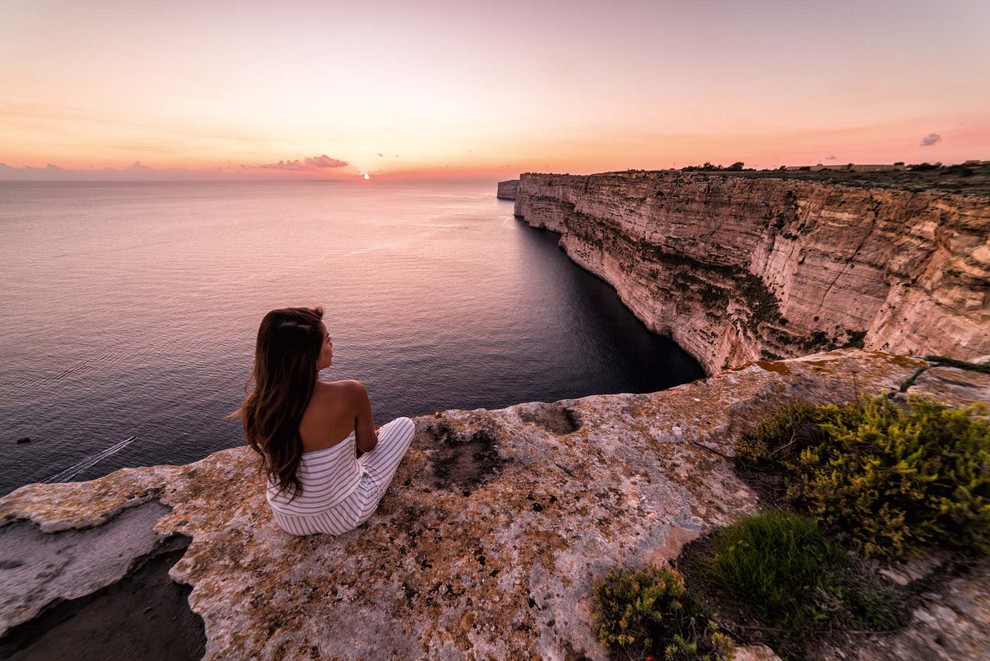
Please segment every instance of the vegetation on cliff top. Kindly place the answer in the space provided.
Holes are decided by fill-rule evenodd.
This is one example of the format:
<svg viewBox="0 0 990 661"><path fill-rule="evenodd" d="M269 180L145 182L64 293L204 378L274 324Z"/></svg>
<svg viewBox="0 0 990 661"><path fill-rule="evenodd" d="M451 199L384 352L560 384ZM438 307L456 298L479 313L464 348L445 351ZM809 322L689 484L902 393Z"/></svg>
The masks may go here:
<svg viewBox="0 0 990 661"><path fill-rule="evenodd" d="M740 161L727 166L717 165L707 162L700 166L696 165L686 166L680 169L685 172L696 171L725 171L734 172L732 171L755 170L752 168L744 169L744 163Z"/></svg>
<svg viewBox="0 0 990 661"><path fill-rule="evenodd" d="M601 173L582 176L620 175L640 178L678 176L683 172L704 176L730 176L742 178L796 180L862 188L872 188L982 196L990 195L990 160L944 166L940 164L913 164L902 169L858 172L845 169L832 169L814 170L809 166L805 169L793 170L769 169L757 170L741 167L715 165L708 163L671 170L631 170ZM537 177L540 173L525 173ZM573 175L578 178L583 175Z"/></svg>
<svg viewBox="0 0 990 661"><path fill-rule="evenodd" d="M637 571L611 571L595 585L596 609L596 631L600 642L608 648L629 658L655 657L669 661L681 659L707 659L718 661L732 658L734 647L729 637L721 633L700 604L687 592L682 574L666 566L651 566Z"/></svg>
<svg viewBox="0 0 990 661"><path fill-rule="evenodd" d="M898 170L857 172L845 170L823 170L813 171L810 167L806 170L753 170L748 168L737 170L717 166L707 169L703 166L692 166L683 171L712 175L762 179L779 179L829 183L860 188L874 188L984 196L990 195L990 160L972 163L943 166L939 164L917 164Z"/></svg>
<svg viewBox="0 0 990 661"><path fill-rule="evenodd" d="M765 642L786 658L805 658L823 638L849 632L890 631L908 624L911 603L926 587L925 581L903 588L878 574L878 563L900 562L941 547L959 558L990 554L990 423L987 408L977 403L957 410L928 399L911 397L902 403L882 397L864 399L847 406L790 403L740 439L736 467L766 500L798 511L772 510L751 516L691 544L679 562L687 577L665 568L611 573L596 586L598 639L618 655L654 655L658 658L721 658L732 651L726 633L742 642Z"/></svg>
<svg viewBox="0 0 990 661"><path fill-rule="evenodd" d="M739 465L745 476L776 478L784 500L791 506L814 517L833 536L866 555L898 559L919 554L932 545L990 554L990 424L979 416L987 410L977 404L957 410L924 398L909 398L904 407L885 397L865 399L846 407L797 404L786 408L743 438L739 448Z"/></svg>

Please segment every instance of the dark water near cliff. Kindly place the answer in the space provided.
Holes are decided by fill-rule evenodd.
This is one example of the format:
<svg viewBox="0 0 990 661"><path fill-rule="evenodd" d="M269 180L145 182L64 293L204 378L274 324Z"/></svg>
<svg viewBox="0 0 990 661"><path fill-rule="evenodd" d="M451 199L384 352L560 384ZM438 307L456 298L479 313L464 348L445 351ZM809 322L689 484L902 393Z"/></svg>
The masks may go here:
<svg viewBox="0 0 990 661"><path fill-rule="evenodd" d="M651 334L624 308L607 285L574 266L556 246L557 235L530 228L512 217L513 203L495 199L495 182L411 184L373 182L50 184L0 183L0 447L0 493L71 468L75 479L90 479L124 466L188 462L241 442L238 424L223 418L239 404L250 368L257 325L267 310L288 305L324 305L335 346L335 364L323 378L357 378L367 383L378 421L448 408L495 408L526 401L548 401L597 393L654 391L703 376L700 366L670 341Z"/></svg>

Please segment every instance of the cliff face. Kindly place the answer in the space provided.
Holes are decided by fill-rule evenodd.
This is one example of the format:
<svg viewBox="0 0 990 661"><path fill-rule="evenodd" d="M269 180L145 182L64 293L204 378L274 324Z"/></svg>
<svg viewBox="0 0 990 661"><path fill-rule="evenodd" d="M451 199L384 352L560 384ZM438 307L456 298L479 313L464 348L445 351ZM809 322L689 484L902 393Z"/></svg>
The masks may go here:
<svg viewBox="0 0 990 661"><path fill-rule="evenodd" d="M516 200L517 193L519 184L519 180L508 180L504 181L498 182L497 187L497 199Z"/></svg>
<svg viewBox="0 0 990 661"><path fill-rule="evenodd" d="M130 561L156 546L178 538L192 540L169 574L192 589L187 602L203 619L208 659L391 658L607 658L594 636L592 583L610 568L660 562L677 557L684 543L757 507L756 495L735 476L729 459L741 429L752 425L782 401L795 398L843 403L859 396L896 392L926 362L853 350L781 362L756 364L659 393L597 396L551 404L527 403L496 411L448 411L418 418L413 445L377 513L361 528L341 536L291 537L274 524L251 450L244 447L222 451L191 465L123 469L92 482L25 486L0 500L0 586L0 636L33 619L57 599L77 597L119 579ZM949 585L931 587L938 599L918 607L915 624L906 631L861 639L862 650L843 650L853 658L978 658L990 643L990 563L979 561L970 574ZM990 375L931 366L909 389L952 401L990 400Z"/></svg>
<svg viewBox="0 0 990 661"><path fill-rule="evenodd" d="M712 372L755 360L791 357L850 344L895 353L944 355L967 360L990 353L990 197L847 187L809 181L673 172L644 173L632 172L583 176L523 174L514 211L531 225L562 233L560 244L574 261L612 284L628 307L654 331L670 335Z"/></svg>

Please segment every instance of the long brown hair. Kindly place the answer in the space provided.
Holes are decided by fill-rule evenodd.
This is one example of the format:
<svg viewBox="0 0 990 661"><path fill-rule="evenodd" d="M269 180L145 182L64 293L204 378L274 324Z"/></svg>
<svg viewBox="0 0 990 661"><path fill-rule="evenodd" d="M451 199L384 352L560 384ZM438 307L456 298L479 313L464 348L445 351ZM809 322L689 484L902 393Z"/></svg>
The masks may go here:
<svg viewBox="0 0 990 661"><path fill-rule="evenodd" d="M247 443L261 455L261 469L280 490L289 492L293 499L301 493L302 487L297 472L302 452L302 443L298 431L299 424L314 392L318 376L317 363L324 339L321 324L323 308L289 308L273 310L263 318L258 333L253 373L246 387L255 384L240 408L230 416L242 418L244 434Z"/></svg>

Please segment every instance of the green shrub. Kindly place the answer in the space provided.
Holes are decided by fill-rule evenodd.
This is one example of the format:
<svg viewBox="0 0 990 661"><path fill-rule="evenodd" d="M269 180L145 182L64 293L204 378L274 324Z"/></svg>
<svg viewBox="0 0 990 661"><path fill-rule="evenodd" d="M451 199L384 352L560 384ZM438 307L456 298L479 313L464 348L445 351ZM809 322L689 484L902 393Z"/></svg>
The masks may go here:
<svg viewBox="0 0 990 661"><path fill-rule="evenodd" d="M720 660L733 658L734 647L730 639L718 631L717 625L711 621L699 603L686 592L683 578L677 571L665 566L652 566L639 571L609 571L604 579L595 585L596 609L596 629L599 641L613 652L621 651L628 655L652 655L670 661L682 659L701 659Z"/></svg>
<svg viewBox="0 0 990 661"><path fill-rule="evenodd" d="M848 407L792 405L743 438L739 447L739 466L752 471L777 472L783 475L787 502L814 517L825 529L868 555L898 558L933 545L990 554L990 423L979 417L987 412L980 404L957 410L927 399L910 397L904 407L885 398L868 398Z"/></svg>

